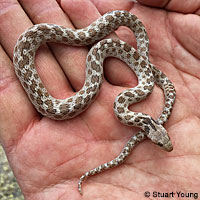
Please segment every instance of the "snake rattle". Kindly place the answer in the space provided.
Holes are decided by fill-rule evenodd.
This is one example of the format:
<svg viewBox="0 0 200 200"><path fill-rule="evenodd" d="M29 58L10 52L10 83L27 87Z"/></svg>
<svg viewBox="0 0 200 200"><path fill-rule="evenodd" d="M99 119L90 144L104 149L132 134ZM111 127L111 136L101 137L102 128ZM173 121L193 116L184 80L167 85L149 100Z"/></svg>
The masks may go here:
<svg viewBox="0 0 200 200"><path fill-rule="evenodd" d="M73 118L85 111L90 104L95 100L101 86L103 78L103 62L108 57L115 57L125 62L135 73L138 79L138 85L134 88L128 89L119 94L116 98L114 104L114 112L119 121L129 126L135 126L143 129L139 133L133 136L128 142L118 157L113 160L85 173L80 179L78 186L80 194L82 193L81 186L83 180L87 177L117 166L122 163L132 150L137 143L147 137L154 143L158 145L166 151L171 151L173 148L169 137L163 125L168 119L171 113L175 99L175 90L173 85L166 75L150 63L148 55L149 53L149 40L144 26L140 20L134 15L126 11L118 10L107 13L85 28L76 30L53 24L38 24L33 26L27 30L20 36L14 49L14 54L13 61L16 74L30 99L38 112L45 116L55 120L63 120ZM75 95L62 100L52 97L46 89L37 73L34 62L36 52L40 45L46 42L57 42L74 46L85 46L93 44L98 41L100 41L92 47L87 55L86 64L86 76L84 85ZM165 99L165 104L162 112L157 121L147 114L136 112L129 110L129 106L146 98L152 92L154 85L154 81L164 91ZM135 35L137 43L137 50L121 40L111 39L102 39L120 26L126 26L130 28Z"/></svg>

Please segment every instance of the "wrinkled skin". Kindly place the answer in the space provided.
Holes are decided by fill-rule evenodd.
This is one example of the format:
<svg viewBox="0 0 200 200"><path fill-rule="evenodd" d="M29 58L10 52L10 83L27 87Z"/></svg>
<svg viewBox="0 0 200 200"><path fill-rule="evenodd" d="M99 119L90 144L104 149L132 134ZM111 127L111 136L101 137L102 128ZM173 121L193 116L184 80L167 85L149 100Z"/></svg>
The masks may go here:
<svg viewBox="0 0 200 200"><path fill-rule="evenodd" d="M15 0L0 1L0 140L3 145L12 168L27 200L105 199L110 200L114 199L127 200L146 199L143 195L145 191L172 192L180 191L187 192L200 192L200 131L200 78L200 23L199 14L200 2L196 0L170 0L167 5L166 0L143 1L139 4L124 0L75 0L45 1L20 0L20 4ZM150 59L153 64L167 74L176 87L177 97L173 112L168 122L165 126L173 143L174 150L169 153L164 151L149 140L145 140L136 147L131 155L122 166L91 178L83 183L83 198L79 195L77 185L79 177L88 170L114 158L121 150L126 141L139 130L122 125L115 119L112 106L115 98L120 92L129 87L134 87L137 83L137 79L125 64L116 59L109 58L105 63L105 80L98 97L86 112L72 120L64 121L54 121L41 116L36 112L26 95L14 73L12 62L13 49L17 39L22 32L34 23L46 22L59 24L67 27L84 28L108 10L125 9L137 15L145 24L150 40ZM57 98L64 98L73 94L73 90L78 91L84 82L85 66L85 59L88 51L87 47L71 47L55 44L48 44L48 47L42 47L37 54L36 62L40 76L50 93ZM160 89L155 88L153 93L146 100L131 107L132 110L149 114L156 119L162 110L163 94ZM131 32L121 27L117 33L119 38L135 46L134 38ZM113 34L109 37L118 37ZM175 199L179 199L176 194Z"/></svg>

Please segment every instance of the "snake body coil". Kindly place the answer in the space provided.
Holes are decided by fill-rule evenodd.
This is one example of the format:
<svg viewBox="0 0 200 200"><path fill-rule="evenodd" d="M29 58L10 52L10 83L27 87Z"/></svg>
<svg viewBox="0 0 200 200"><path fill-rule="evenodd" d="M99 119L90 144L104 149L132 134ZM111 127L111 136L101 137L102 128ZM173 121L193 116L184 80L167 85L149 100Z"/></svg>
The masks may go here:
<svg viewBox="0 0 200 200"><path fill-rule="evenodd" d="M173 85L166 75L152 65L149 60L148 56L149 48L148 50L149 40L145 28L141 21L134 15L126 11L112 11L104 15L87 27L83 29L74 30L53 24L38 24L33 26L23 33L18 40L14 50L14 56L13 61L16 73L31 101L39 113L47 117L57 120L61 120L73 118L83 112L92 102L96 97L102 84L103 74L103 63L106 57L115 57L120 59L126 63L135 73L138 79L138 85L134 88L129 89L124 91L118 95L114 103L114 111L117 118L123 123L130 126L137 126L143 130L131 139L127 144L120 156L112 161L92 170L81 177L79 185L79 190L81 193L81 183L84 178L116 166L123 162L126 156L137 143L146 137L150 138L152 142L160 146L167 151L172 151L172 145L169 137L166 131L162 125L166 122L171 113L172 108L175 100L175 90ZM86 76L84 85L75 95L62 100L51 96L44 86L36 70L34 62L36 52L40 45L45 42L57 42L74 46L84 46L92 44L98 41L91 49L88 54L86 64ZM137 113L129 110L129 106L146 98L152 91L154 86L154 82L163 89L165 96L165 105L161 114L157 121L153 120L151 116L141 113ZM127 26L132 30L135 35L137 43L137 51L126 43L120 40L108 39L101 40L107 35L117 29L120 26Z"/></svg>

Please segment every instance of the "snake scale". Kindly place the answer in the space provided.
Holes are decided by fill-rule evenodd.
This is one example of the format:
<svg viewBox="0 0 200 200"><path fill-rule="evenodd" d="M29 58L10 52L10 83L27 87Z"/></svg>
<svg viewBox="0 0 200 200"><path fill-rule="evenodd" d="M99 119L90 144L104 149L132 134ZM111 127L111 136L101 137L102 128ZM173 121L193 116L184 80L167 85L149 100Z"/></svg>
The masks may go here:
<svg viewBox="0 0 200 200"><path fill-rule="evenodd" d="M131 152L135 145L147 137L154 143L158 145L166 151L171 151L173 148L169 137L163 125L168 119L172 110L176 95L174 86L164 73L163 73L150 63L149 58L149 40L144 26L140 20L134 15L126 11L120 10L116 10L105 14L90 25L85 28L76 30L53 24L48 24L44 23L35 25L28 29L20 36L14 49L14 54L13 61L16 74L30 99L38 112L45 116L55 120L63 120L73 118L85 111L90 104L94 101L100 89L103 78L103 62L108 57L114 57L118 58L126 63L136 75L138 79L138 86L125 90L116 97L114 104L114 112L119 121L129 126L135 126L143 129L131 138L127 143L121 153L113 160L89 171L81 176L78 186L79 191L82 195L81 185L82 187L82 182L85 178L117 166L122 163ZM57 42L74 46L84 46L93 44L98 41L90 50L87 56L86 63L86 76L84 85L75 95L62 100L52 97L46 89L37 73L34 62L36 52L40 45L46 42ZM129 110L129 106L146 98L153 91L154 82L164 91L165 99L165 103L160 117L156 121L149 115ZM132 30L136 38L137 44L137 50L123 41L115 39L102 39L120 26L127 26Z"/></svg>

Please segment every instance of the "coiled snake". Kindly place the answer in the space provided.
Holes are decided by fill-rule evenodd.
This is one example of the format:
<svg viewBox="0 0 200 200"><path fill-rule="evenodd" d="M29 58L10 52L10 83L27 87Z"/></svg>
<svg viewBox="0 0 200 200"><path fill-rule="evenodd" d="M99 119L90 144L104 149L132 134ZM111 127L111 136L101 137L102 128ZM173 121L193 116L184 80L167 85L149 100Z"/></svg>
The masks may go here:
<svg viewBox="0 0 200 200"><path fill-rule="evenodd" d="M114 103L114 112L117 118L123 123L129 126L135 126L143 129L139 133L133 136L128 142L118 157L111 161L85 173L80 179L78 187L80 194L82 181L87 177L117 166L123 162L125 158L129 155L135 145L140 141L147 137L154 143L158 145L167 151L171 151L173 148L169 137L163 125L167 120L170 115L175 99L175 90L173 85L166 75L156 68L151 64L148 57L149 51L149 40L144 26L140 20L134 15L126 11L117 10L107 13L86 28L74 30L53 24L37 24L25 31L19 38L15 47L13 61L16 73L31 101L39 113L47 117L57 120L63 120L73 118L83 112L94 100L98 93L102 83L103 75L103 61L108 57L115 57L120 59L126 63L135 73L138 79L138 84L135 88L127 89L118 95ZM76 93L75 95L62 100L52 97L44 86L36 70L34 62L36 52L40 45L45 42L57 42L74 46L84 46L93 44L98 41L100 41L92 47L87 56L86 65L86 75L85 82L81 90ZM154 86L154 82L163 89L165 97L165 104L162 112L157 121L147 114L130 111L128 107L132 104L140 101L147 97L152 91ZM130 28L135 35L137 43L137 50L120 40L112 39L107 39L101 40L107 35L117 29L120 26L126 26Z"/></svg>

